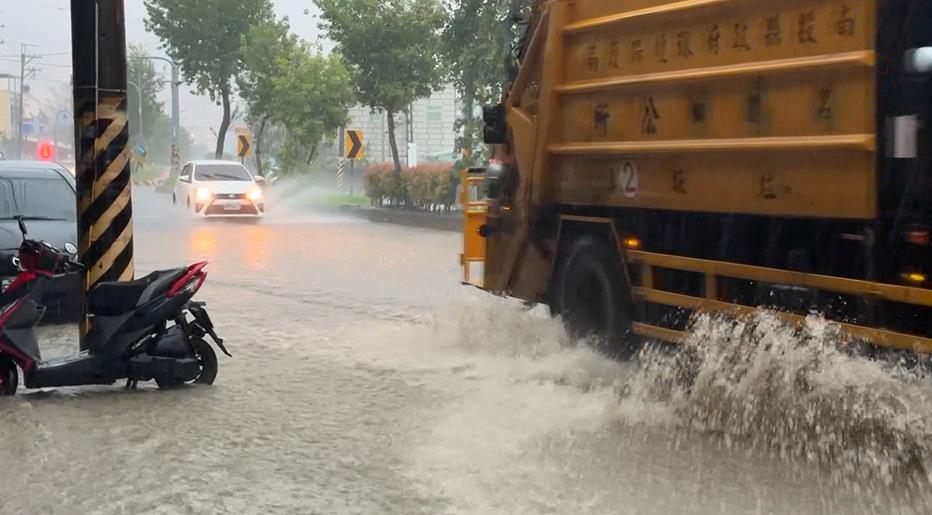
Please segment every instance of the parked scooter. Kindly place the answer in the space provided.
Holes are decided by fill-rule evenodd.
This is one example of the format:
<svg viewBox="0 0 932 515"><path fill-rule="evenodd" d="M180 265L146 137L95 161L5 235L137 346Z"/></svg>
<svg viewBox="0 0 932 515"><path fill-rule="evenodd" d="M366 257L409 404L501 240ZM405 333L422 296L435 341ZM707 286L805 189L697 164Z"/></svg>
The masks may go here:
<svg viewBox="0 0 932 515"><path fill-rule="evenodd" d="M45 242L27 239L27 228L21 218L18 222L24 239L14 260L20 272L0 295L0 396L15 395L18 384L18 368L23 371L25 387L32 388L109 384L126 378L126 388L135 388L139 381L155 380L160 388L176 387L186 383L212 384L217 374L218 362L214 351L204 338L208 335L226 355L230 356L217 334L203 303L191 300L204 283L207 274L204 261L184 268L155 272L133 282L102 282L90 292L88 303L90 329L85 340L87 349L72 357L42 362L34 329L44 314L44 308L37 304L43 283L59 274L78 273L84 266L73 258L76 252L73 244L66 244L65 253Z"/></svg>

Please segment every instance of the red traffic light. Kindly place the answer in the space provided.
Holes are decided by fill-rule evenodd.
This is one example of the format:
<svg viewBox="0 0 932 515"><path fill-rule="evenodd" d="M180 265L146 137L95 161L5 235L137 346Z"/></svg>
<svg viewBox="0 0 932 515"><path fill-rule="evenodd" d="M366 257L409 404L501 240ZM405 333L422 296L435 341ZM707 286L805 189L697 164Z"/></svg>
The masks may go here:
<svg viewBox="0 0 932 515"><path fill-rule="evenodd" d="M39 159L44 160L51 160L53 155L53 148L51 144L47 142L43 142L39 144L38 153Z"/></svg>

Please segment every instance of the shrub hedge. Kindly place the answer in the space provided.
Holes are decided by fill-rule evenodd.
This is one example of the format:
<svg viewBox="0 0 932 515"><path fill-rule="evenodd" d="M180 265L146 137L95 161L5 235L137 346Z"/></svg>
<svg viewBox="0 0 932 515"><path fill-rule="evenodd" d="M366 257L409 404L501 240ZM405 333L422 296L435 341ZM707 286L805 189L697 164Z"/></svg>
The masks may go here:
<svg viewBox="0 0 932 515"><path fill-rule="evenodd" d="M388 206L435 212L450 212L456 203L456 194L459 181L459 176L452 163L432 162L405 169L398 175L392 163L380 163L369 166L364 173L365 191L374 206Z"/></svg>

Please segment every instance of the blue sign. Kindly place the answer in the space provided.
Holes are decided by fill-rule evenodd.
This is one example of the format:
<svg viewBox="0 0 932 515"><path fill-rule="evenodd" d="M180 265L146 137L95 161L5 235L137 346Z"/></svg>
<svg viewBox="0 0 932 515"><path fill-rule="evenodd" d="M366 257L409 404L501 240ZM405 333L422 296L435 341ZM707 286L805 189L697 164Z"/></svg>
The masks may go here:
<svg viewBox="0 0 932 515"><path fill-rule="evenodd" d="M67 110L61 110L56 113L56 124L65 124L72 120L73 116L73 113Z"/></svg>

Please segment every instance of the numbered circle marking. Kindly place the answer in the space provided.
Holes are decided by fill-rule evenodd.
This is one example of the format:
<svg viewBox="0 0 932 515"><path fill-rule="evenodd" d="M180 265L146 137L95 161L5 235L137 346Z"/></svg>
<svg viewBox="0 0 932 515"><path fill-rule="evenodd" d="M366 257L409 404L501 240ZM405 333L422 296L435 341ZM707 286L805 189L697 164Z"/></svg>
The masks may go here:
<svg viewBox="0 0 932 515"><path fill-rule="evenodd" d="M626 198L634 198L638 195L639 189L639 174L637 166L633 161L623 161L618 166L616 170L616 183Z"/></svg>

